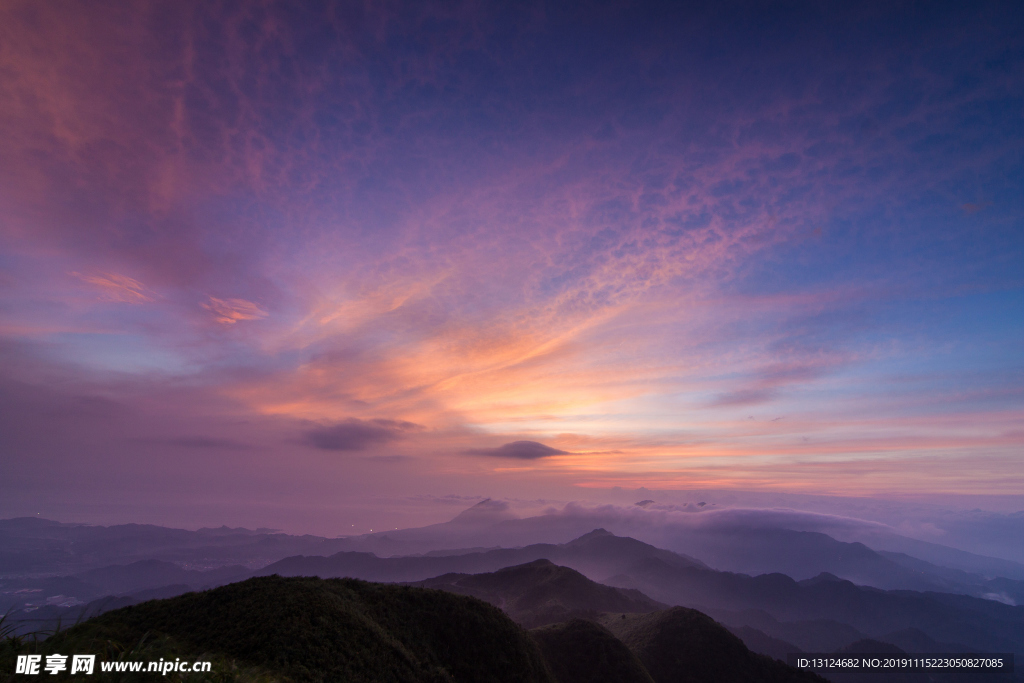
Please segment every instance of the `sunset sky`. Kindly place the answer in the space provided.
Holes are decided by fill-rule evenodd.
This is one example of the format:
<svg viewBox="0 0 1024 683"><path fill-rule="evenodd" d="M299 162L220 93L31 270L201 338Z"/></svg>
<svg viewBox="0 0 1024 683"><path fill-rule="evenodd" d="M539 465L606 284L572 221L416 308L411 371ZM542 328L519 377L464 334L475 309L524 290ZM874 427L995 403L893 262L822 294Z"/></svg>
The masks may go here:
<svg viewBox="0 0 1024 683"><path fill-rule="evenodd" d="M439 521L483 496L530 501L602 500L611 489L710 489L941 500L950 494L1024 495L1024 7L1021 3L619 2L95 2L11 0L0 11L0 516L34 515L70 521L261 525L334 534Z"/></svg>

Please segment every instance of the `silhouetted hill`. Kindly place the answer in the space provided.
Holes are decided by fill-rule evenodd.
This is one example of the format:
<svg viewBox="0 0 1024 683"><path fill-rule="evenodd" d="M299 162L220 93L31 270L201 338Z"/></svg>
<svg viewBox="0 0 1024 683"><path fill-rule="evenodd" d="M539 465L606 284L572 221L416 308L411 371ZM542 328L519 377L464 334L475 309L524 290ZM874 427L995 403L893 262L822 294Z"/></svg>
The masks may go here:
<svg viewBox="0 0 1024 683"><path fill-rule="evenodd" d="M1024 581L1024 564L976 554L903 537L878 525L867 524L858 532L862 536L841 541L821 532L826 530L792 529L785 526L785 521L774 515L753 514L730 518L662 525L662 520L647 520L612 509L565 509L560 514L515 519L499 501L484 501L469 509L450 522L430 526L368 534L351 539L351 545L345 549L372 552L382 556L407 555L440 549L498 545L505 547L523 546L540 542L558 544L600 526L622 536L630 536L662 548L699 558L716 569L753 574L781 572L802 580L826 571L855 582L888 589L949 590L977 596L974 579L961 583L918 570L906 571L899 563L890 563L877 549L905 553L944 567L953 567L984 577L1005 577ZM847 535L859 536L847 528Z"/></svg>
<svg viewBox="0 0 1024 683"><path fill-rule="evenodd" d="M974 573L955 568L940 566L911 556L904 553L881 551L880 555L908 570L927 577L937 591L959 593L1003 601L1009 604L1024 604L1024 581L1002 577L990 578Z"/></svg>
<svg viewBox="0 0 1024 683"><path fill-rule="evenodd" d="M780 627L775 629L742 618L725 620L733 627L750 626L769 636L792 643L806 651L831 651L864 637L876 637L913 627L938 642L959 643L976 650L1024 652L1024 609L993 601L936 592L884 591L857 585L826 573L798 582L780 573L754 576L711 570L684 557L598 529L569 543L558 545L539 544L518 549L506 549L448 557L378 558L370 554L344 553L326 558L289 558L262 571L290 574L349 575L376 580L423 580L425 574L493 572L501 563L516 564L542 558L573 568L601 582L624 588L634 588L662 603L689 606L718 616L723 610L741 614L753 610L769 615ZM602 572L617 569L621 572L604 579Z"/></svg>
<svg viewBox="0 0 1024 683"><path fill-rule="evenodd" d="M769 656L785 662L791 653L798 653L802 651L799 647L778 638L774 638L755 628L746 625L738 627L726 627L729 631L741 639L752 652Z"/></svg>
<svg viewBox="0 0 1024 683"><path fill-rule="evenodd" d="M880 640L894 645L909 653L968 653L977 651L958 643L947 643L935 641L919 629L913 628L908 628L886 634L880 637Z"/></svg>
<svg viewBox="0 0 1024 683"><path fill-rule="evenodd" d="M890 557L887 553L894 553L912 557L936 566L961 570L968 573L988 577L1004 577L1024 582L1024 564L1010 560L981 555L943 545L906 537L876 529L871 531L866 530L860 534L860 540L885 556Z"/></svg>
<svg viewBox="0 0 1024 683"><path fill-rule="evenodd" d="M609 579L608 584L637 589L662 602L693 607L714 613L718 610L762 610L781 622L827 620L847 625L867 636L874 637L908 628L917 628L936 641L962 643L971 648L991 652L1024 652L1024 608L966 596L934 592L888 591L854 585L850 582L826 576L799 582L781 574L755 576L711 571L695 567L671 567L653 558L639 563L627 574ZM795 640L768 631L755 624L749 624L771 635L793 642L808 651L816 651ZM747 625L733 622L734 626Z"/></svg>
<svg viewBox="0 0 1024 683"><path fill-rule="evenodd" d="M536 544L523 547L447 556L413 556L381 558L370 553L343 552L327 557L289 557L261 569L254 575L349 577L375 581L406 582L418 581L448 573L478 574L542 559L572 568L597 581L625 571L641 560L654 559L673 567L706 567L702 563L692 558L654 547L631 538L615 536L602 529L598 529L565 544Z"/></svg>
<svg viewBox="0 0 1024 683"><path fill-rule="evenodd" d="M618 536L602 528L598 528L560 546L568 557L594 558L590 560L596 565L604 564L607 571L613 571L623 563L630 563L649 558L655 558L674 566L692 566L709 568L705 563L691 556L661 549L630 537Z"/></svg>
<svg viewBox="0 0 1024 683"><path fill-rule="evenodd" d="M735 629L749 627L810 652L832 651L864 637L886 640L887 635L914 629L932 642L963 650L1024 652L1024 608L950 593L871 589L842 580L835 573L823 573L798 582L780 574L753 576L712 570L693 559L597 528L569 542L471 552L447 551L420 556L382 558L371 554L347 551L328 555L332 549L356 547L355 540L288 536L267 530L215 529L188 531L141 525L98 527L62 524L32 518L0 521L0 555L48 568L45 576L0 579L0 609L31 610L12 613L15 619L27 619L19 628L48 628L57 622L73 622L88 607L88 615L106 606L179 593L232 579L239 567L200 572L195 567L212 567L230 557L259 558L297 547L315 556L292 556L260 572L298 575L345 576L380 581L420 581L450 573L479 574L543 559L572 568L597 581L639 590L659 602L699 608ZM764 561L802 562L794 548L839 564L862 563L877 567L875 555L900 566L901 571L929 573L944 581L966 582L977 578L893 553L883 555L856 544L842 544L819 533L761 534L780 543L780 548L767 548ZM508 520L499 506L480 504L443 528L448 529L516 526L522 532L548 523L544 519ZM986 579L971 590L1003 590L1000 599L1010 598L1016 584L1008 579ZM747 554L759 549L749 530L719 536L729 548L751 539ZM52 576L52 568L92 566L72 576ZM97 559L117 557L122 564L96 568ZM546 620L571 615L554 604ZM127 597L112 602L103 595L131 591ZM147 560L123 563L150 554Z"/></svg>
<svg viewBox="0 0 1024 683"><path fill-rule="evenodd" d="M559 683L655 683L639 660L626 645L604 627L595 622L581 619L574 619L570 621L534 629L531 632Z"/></svg>
<svg viewBox="0 0 1024 683"><path fill-rule="evenodd" d="M841 542L823 533L776 528L741 527L737 526L694 530L679 536L678 542L714 567L747 574L783 573L798 580L812 577L823 572L831 573L859 583L886 588L898 587L903 588L930 589L935 587L924 573L907 569L888 559L861 543Z"/></svg>
<svg viewBox="0 0 1024 683"><path fill-rule="evenodd" d="M666 546L697 556L716 569L754 575L780 573L801 581L826 572L855 583L890 590L905 590L950 592L1001 600L1013 604L1024 602L1024 581L1003 578L997 568L1009 573L1004 576L1017 576L1024 568L1016 563L977 556L938 546L920 548L939 552L940 556L957 563L965 555L978 567L985 567L989 576L938 565L900 552L879 552L860 542L841 541L820 532L758 526L723 526L699 527L674 533Z"/></svg>
<svg viewBox="0 0 1024 683"><path fill-rule="evenodd" d="M732 630L749 627L775 639L794 644L797 648L806 652L832 652L867 636L848 624L826 619L787 621L780 621L763 610L752 609L739 611L715 609L709 609L705 612ZM751 649L765 654L769 654L758 649L747 643Z"/></svg>
<svg viewBox="0 0 1024 683"><path fill-rule="evenodd" d="M769 657L751 652L741 640L705 614L691 609L676 607L668 610L646 614L608 614L599 621L629 647L657 683L745 683L756 681L763 683L820 682L825 680L813 674L797 670Z"/></svg>
<svg viewBox="0 0 1024 683"><path fill-rule="evenodd" d="M859 543L842 542L822 533L752 525L699 525L659 531L623 522L616 514L548 515L516 520L499 501L482 501L447 522L423 527L332 539L313 536L293 536L267 529L216 528L193 531L135 524L106 527L63 523L35 518L0 520L0 576L74 574L105 565L158 559L196 570L234 564L258 567L295 555L327 556L339 552L374 554L380 557L419 554L432 557L478 554L484 550L453 550L449 548L543 545L559 547L558 543L537 543L573 537L603 523L677 551L672 555L701 563L680 553L700 557L718 569L751 574L781 572L800 580L826 571L856 583L890 589L955 592L1019 603L1024 595L1024 571L1024 565L894 536L875 539L894 552L877 552ZM403 581L418 580L450 571L481 572L545 557L565 566L570 566L599 581L622 571L621 566L590 566L571 557L519 554L477 567L436 566L425 572L375 576L355 565L337 573L375 580ZM634 540L649 550L654 547ZM379 573L382 567L369 567Z"/></svg>
<svg viewBox="0 0 1024 683"><path fill-rule="evenodd" d="M108 612L44 642L47 651L106 652L111 642L130 646L148 638L152 643L169 636L171 652L208 660L210 654L264 670L293 681L485 681L548 682L553 681L538 647L528 633L491 605L475 599L446 592L335 579L264 577L164 600L150 602Z"/></svg>
<svg viewBox="0 0 1024 683"><path fill-rule="evenodd" d="M907 654L902 649L890 643L868 638L864 638L854 642L836 651L839 654L849 654L880 653L894 655L900 655Z"/></svg>
<svg viewBox="0 0 1024 683"><path fill-rule="evenodd" d="M466 574L447 574L414 584L421 587L436 588L476 597L502 608L513 619L528 628L564 621L574 617L594 617L603 612L652 612L666 607L637 591L606 586L595 582L570 568L558 566L547 560L542 559L521 565L504 568L496 572L472 575Z"/></svg>
<svg viewBox="0 0 1024 683"><path fill-rule="evenodd" d="M1003 578L989 578L939 566L897 553L879 553L860 543L841 542L823 533L773 528L729 527L678 532L672 539L673 547L687 549L687 556L597 529L564 544L533 544L520 548L503 548L477 552L466 550L432 551L422 555L381 558L372 553L347 550L330 557L290 557L261 570L260 575L278 574L287 575L350 576L378 581L414 581L448 572L479 573L543 558L573 568L600 582L623 571L641 559L658 558L671 565L709 567L691 555L702 557L713 566L747 574L782 573L800 580L826 573L863 585L892 589L958 593L1013 603L1024 597L1024 582ZM387 550L401 550L396 535L413 538L419 530L402 530L351 541L348 545ZM457 530L478 517L490 520L486 512L474 512L481 503L445 525L433 525L427 537L434 538L442 527ZM506 520L493 523L503 528L527 520Z"/></svg>

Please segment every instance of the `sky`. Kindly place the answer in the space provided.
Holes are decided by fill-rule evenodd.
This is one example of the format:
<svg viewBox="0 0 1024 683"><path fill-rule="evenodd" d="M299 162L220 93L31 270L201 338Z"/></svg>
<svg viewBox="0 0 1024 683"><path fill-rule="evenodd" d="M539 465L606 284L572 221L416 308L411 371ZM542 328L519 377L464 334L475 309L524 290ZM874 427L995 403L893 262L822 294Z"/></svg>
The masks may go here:
<svg viewBox="0 0 1024 683"><path fill-rule="evenodd" d="M72 521L265 526L330 534L440 521L483 497L531 502L605 500L636 489L872 498L1024 509L1024 10L1020 3L622 2L50 2L11 0L0 12L0 516L33 515Z"/></svg>

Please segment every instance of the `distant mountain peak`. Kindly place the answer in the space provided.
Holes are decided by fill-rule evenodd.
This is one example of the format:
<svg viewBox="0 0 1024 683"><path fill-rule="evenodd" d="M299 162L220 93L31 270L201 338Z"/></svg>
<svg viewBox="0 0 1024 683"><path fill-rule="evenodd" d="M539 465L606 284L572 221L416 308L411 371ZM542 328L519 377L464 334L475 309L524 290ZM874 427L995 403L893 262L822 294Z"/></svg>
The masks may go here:
<svg viewBox="0 0 1024 683"><path fill-rule="evenodd" d="M517 565L507 567L499 569L495 573L520 571L534 568L547 567L560 567L547 559L542 558L533 561Z"/></svg>
<svg viewBox="0 0 1024 683"><path fill-rule="evenodd" d="M487 498L466 509L450 521L454 523L491 523L504 520L518 518L509 509L508 503Z"/></svg>
<svg viewBox="0 0 1024 683"><path fill-rule="evenodd" d="M847 583L848 581L829 572L822 572L812 578L798 582L802 585L807 585L807 586L825 583Z"/></svg>

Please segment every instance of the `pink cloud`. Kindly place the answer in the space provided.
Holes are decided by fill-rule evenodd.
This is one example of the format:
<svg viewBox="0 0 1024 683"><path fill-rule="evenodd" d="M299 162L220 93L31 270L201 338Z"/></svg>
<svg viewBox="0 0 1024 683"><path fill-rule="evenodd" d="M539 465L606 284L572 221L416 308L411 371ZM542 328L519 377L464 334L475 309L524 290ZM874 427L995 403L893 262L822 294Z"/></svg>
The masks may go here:
<svg viewBox="0 0 1024 683"><path fill-rule="evenodd" d="M152 294L144 285L132 278L114 273L106 273L98 275L84 275L73 271L72 275L91 285L101 289L103 299L114 301L136 304L145 303L154 301Z"/></svg>
<svg viewBox="0 0 1024 683"><path fill-rule="evenodd" d="M217 322L224 324L234 324L240 321L259 320L267 317L268 313L257 304L243 299L221 299L210 296L208 302L200 304L202 307L212 312Z"/></svg>

